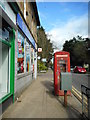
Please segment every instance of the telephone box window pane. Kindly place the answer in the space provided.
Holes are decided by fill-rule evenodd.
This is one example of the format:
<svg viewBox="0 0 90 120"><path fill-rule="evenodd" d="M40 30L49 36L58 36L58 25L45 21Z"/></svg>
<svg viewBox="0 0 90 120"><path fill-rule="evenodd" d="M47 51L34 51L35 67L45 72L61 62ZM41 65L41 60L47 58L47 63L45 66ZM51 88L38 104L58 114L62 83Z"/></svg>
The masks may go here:
<svg viewBox="0 0 90 120"><path fill-rule="evenodd" d="M18 57L17 61L18 67L17 66L18 70L17 68L17 73L24 73L24 38L20 32L18 32L18 40L17 49Z"/></svg>
<svg viewBox="0 0 90 120"><path fill-rule="evenodd" d="M0 99L6 95L10 92L10 88L9 90L10 86L9 81L9 47L8 46L0 42L0 44L2 44L2 61L0 61L0 76L2 76L2 79L0 79ZM1 59L0 58L0 60L1 60Z"/></svg>

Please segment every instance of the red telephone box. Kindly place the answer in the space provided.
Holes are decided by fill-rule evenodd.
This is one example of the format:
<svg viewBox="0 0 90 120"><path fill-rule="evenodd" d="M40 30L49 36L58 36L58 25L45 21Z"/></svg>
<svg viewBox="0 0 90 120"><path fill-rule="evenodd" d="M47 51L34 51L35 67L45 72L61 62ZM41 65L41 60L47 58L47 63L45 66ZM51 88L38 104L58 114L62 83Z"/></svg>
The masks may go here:
<svg viewBox="0 0 90 120"><path fill-rule="evenodd" d="M63 51L58 52L54 53L54 87L55 95L64 96L64 92L65 91L61 90L60 83L60 73L63 72L70 72L70 56L69 52ZM71 95L71 91L69 89L67 92L67 95ZM67 83L68 85L68 80Z"/></svg>

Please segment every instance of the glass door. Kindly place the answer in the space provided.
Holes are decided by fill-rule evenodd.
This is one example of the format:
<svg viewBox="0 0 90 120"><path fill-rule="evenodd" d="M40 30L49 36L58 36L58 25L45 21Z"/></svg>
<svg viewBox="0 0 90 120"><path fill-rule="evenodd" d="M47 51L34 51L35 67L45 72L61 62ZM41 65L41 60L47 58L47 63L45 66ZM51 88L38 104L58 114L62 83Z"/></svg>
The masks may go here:
<svg viewBox="0 0 90 120"><path fill-rule="evenodd" d="M1 60L0 58L0 76L2 76L2 78L0 80L0 99L6 95L10 92L10 70L9 72L10 68L10 56L9 58L10 54L10 47L6 44L0 41L0 44L2 44L2 51L1 49L2 53L2 56L0 55L2 58Z"/></svg>
<svg viewBox="0 0 90 120"><path fill-rule="evenodd" d="M7 25L7 23L3 18L2 20L2 27L0 27L0 99L1 99L10 93L10 72L11 60L10 62L11 58L11 49L12 49L11 45L12 39L10 37L14 38L11 36L13 36L12 29L8 23Z"/></svg>

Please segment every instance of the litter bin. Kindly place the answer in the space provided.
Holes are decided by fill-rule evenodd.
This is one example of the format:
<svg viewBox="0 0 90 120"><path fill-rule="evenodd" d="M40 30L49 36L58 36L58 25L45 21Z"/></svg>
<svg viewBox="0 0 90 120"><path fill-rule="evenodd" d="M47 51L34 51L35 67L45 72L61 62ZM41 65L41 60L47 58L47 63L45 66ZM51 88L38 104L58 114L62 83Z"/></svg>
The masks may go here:
<svg viewBox="0 0 90 120"><path fill-rule="evenodd" d="M61 90L72 90L72 74L68 72L61 72L61 81L60 86L61 84Z"/></svg>
<svg viewBox="0 0 90 120"><path fill-rule="evenodd" d="M61 81L61 84L60 82L61 88L60 86L61 90L64 90L64 104L66 108L67 104L67 91L70 90L71 92L72 88L72 74L68 72L61 72L61 76L60 74L61 78L60 77Z"/></svg>

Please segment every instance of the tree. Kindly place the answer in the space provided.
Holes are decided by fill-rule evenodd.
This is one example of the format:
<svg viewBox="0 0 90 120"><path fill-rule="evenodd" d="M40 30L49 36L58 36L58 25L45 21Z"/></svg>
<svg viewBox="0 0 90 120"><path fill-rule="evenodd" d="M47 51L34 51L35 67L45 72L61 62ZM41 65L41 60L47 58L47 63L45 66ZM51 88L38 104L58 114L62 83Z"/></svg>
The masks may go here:
<svg viewBox="0 0 90 120"><path fill-rule="evenodd" d="M41 62L42 58L46 58L47 62L47 67L49 63L52 58L53 50L53 46L51 42L50 43L50 39L48 39L46 33L45 34L45 29L41 26L40 28L39 26L37 33L38 47L42 48L42 52L37 54L39 55L37 56L40 56L40 60Z"/></svg>
<svg viewBox="0 0 90 120"><path fill-rule="evenodd" d="M75 58L76 61L77 59L77 64L82 65L86 62L87 62L87 55L86 50L87 52L85 42L77 42L74 46L73 50L73 54Z"/></svg>
<svg viewBox="0 0 90 120"><path fill-rule="evenodd" d="M70 40L65 42L63 46L63 50L66 51L70 52L70 58L71 64L72 66L79 65L83 65L86 61L88 64L88 60L87 45L87 38L85 41L83 37L82 39L82 36L77 36L75 39L75 36L72 40L71 38Z"/></svg>
<svg viewBox="0 0 90 120"><path fill-rule="evenodd" d="M71 65L74 66L75 66L75 58L73 53L73 49L75 45L76 41L77 43L76 38L74 38L70 40L65 42L63 46L63 50L69 52L70 53L70 57Z"/></svg>

